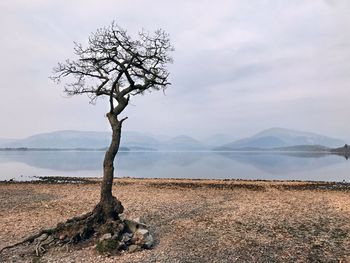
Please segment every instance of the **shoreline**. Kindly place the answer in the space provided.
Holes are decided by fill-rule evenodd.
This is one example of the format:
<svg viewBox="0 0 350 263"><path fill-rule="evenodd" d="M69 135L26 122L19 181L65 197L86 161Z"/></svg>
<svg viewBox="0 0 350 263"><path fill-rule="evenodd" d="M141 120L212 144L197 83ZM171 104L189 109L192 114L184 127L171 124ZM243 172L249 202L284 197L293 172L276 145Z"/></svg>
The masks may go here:
<svg viewBox="0 0 350 263"><path fill-rule="evenodd" d="M187 188L196 187L194 188L204 187L230 189L236 187L248 188L267 187L281 189L283 188L288 189L303 190L305 189L350 191L350 182L325 181L295 180L280 180L258 179L206 179L170 178L143 178L119 177L114 179L114 185L141 184L147 184L155 186L169 186ZM36 180L26 181L6 180L0 181L0 185L5 184L85 184L100 184L102 179L97 177L80 177L58 176L37 176Z"/></svg>

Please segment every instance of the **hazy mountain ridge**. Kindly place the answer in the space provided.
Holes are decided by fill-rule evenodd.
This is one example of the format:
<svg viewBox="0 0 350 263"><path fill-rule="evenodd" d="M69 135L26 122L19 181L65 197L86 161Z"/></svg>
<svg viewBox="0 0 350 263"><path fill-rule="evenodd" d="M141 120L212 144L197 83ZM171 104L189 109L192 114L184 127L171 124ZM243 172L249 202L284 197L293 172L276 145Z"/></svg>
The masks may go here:
<svg viewBox="0 0 350 263"><path fill-rule="evenodd" d="M4 144L10 143L16 141L15 139L1 138L0 139L0 146Z"/></svg>
<svg viewBox="0 0 350 263"><path fill-rule="evenodd" d="M4 143L0 143L0 148L19 148L42 149L105 149L110 144L111 138L111 133L107 132L74 131L73 131L57 131L57 132L37 134L26 138L13 141L4 141ZM126 131L122 133L121 142L121 147L125 149L137 151L154 151L158 150L171 151L197 150L210 149L197 140L189 136L182 135L168 139L165 137L160 137L164 140L158 140L157 137L144 133L132 131Z"/></svg>
<svg viewBox="0 0 350 263"><path fill-rule="evenodd" d="M106 147L110 141L110 133L106 132L93 132L89 131L85 132L65 130L66 131L60 131L49 133L37 134L24 139L17 140L13 142L2 144L1 147L20 148L55 148L59 149L66 148L92 148L97 149Z"/></svg>
<svg viewBox="0 0 350 263"><path fill-rule="evenodd" d="M234 141L234 136L233 136L226 134L221 133L217 133L207 137L200 141L206 143L204 144L212 147L216 147L222 145L227 144L233 141Z"/></svg>
<svg viewBox="0 0 350 263"><path fill-rule="evenodd" d="M228 149L235 150L246 148L253 148L272 149L277 148L297 146L306 145L319 145L324 146L330 148L339 147L345 144L345 142L339 139L329 137L313 133L297 131L280 128L270 128L272 129L265 130L250 137L246 138L223 145L217 148L217 150L223 149L228 150Z"/></svg>
<svg viewBox="0 0 350 263"><path fill-rule="evenodd" d="M338 148L346 143L341 140L317 134L290 130L279 128L273 128L260 132L253 136L229 143L225 143L233 137L225 134L217 134L209 137L201 141L186 135L182 135L174 137L156 136L146 133L131 131L122 132L121 145L124 149L134 151L201 151L205 150L242 151L267 150L288 151L326 151L330 148ZM111 138L111 132L75 131L68 130L48 133L37 134L26 138L12 141L0 139L0 148L25 148L48 149L105 149L109 145Z"/></svg>
<svg viewBox="0 0 350 263"><path fill-rule="evenodd" d="M204 144L193 138L189 136L183 135L182 135L170 139L164 142L160 145L161 150L173 150L177 151L186 150L194 150L192 151L199 150L203 150L207 148Z"/></svg>

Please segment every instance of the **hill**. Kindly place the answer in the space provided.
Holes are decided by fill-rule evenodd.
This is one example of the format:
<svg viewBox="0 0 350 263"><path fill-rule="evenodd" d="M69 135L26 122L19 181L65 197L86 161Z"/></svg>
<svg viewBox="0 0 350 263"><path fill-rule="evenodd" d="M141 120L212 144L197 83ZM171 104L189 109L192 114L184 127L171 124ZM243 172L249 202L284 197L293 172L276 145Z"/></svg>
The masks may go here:
<svg viewBox="0 0 350 263"><path fill-rule="evenodd" d="M234 140L234 137L230 135L222 133L218 133L207 137L202 140L201 140L204 144L208 146L215 147L230 143L231 142Z"/></svg>
<svg viewBox="0 0 350 263"><path fill-rule="evenodd" d="M111 138L111 133L107 132L75 131L56 131L58 132L45 133L34 135L23 139L12 141L0 141L0 148L8 148L53 149L105 149L109 145ZM202 143L191 137L183 135L161 141L151 135L144 133L132 131L126 131L122 133L121 144L122 148L134 151L154 151L159 150L174 151L201 150L206 148Z"/></svg>
<svg viewBox="0 0 350 263"><path fill-rule="evenodd" d="M280 128L270 128L272 129L265 130L253 136L229 143L215 149L218 150L224 149L227 150L238 150L244 148L254 148L269 149L285 147L289 147L299 145L320 145L331 148L338 147L345 144L345 142L339 139L329 137L313 133L292 130Z"/></svg>
<svg viewBox="0 0 350 263"><path fill-rule="evenodd" d="M1 138L0 139L0 145L1 145L13 142L15 141L15 139Z"/></svg>
<svg viewBox="0 0 350 263"><path fill-rule="evenodd" d="M331 149L331 152L337 154L344 156L347 158L349 158L350 156L350 147L346 144L345 146L333 149Z"/></svg>
<svg viewBox="0 0 350 263"><path fill-rule="evenodd" d="M121 147L134 151L200 151L212 149L222 151L256 151L267 150L290 151L324 151L328 148L336 148L346 143L341 140L317 134L290 130L279 128L273 128L261 132L253 136L229 143L225 143L233 136L222 134L217 134L207 138L202 142L186 135L173 137L157 136L145 133L133 131L126 131L122 133L121 143ZM111 132L77 131L68 130L48 133L37 134L23 139L16 140L0 139L0 148L11 148L62 149L105 149L109 145L111 138Z"/></svg>
<svg viewBox="0 0 350 263"><path fill-rule="evenodd" d="M183 151L190 151L203 150L207 148L202 144L202 143L195 139L189 136L183 135L182 135L170 139L166 141L165 141L160 145L160 149L163 150Z"/></svg>
<svg viewBox="0 0 350 263"><path fill-rule="evenodd" d="M1 147L14 148L48 148L63 149L86 148L92 148L94 149L103 148L109 145L110 139L110 133L106 132L92 132L88 131L84 132L78 131L59 131L55 132L38 134L22 139L7 143L1 145Z"/></svg>
<svg viewBox="0 0 350 263"><path fill-rule="evenodd" d="M275 151L281 151L294 152L292 151L299 152L329 152L332 150L329 148L324 146L318 145L298 145L294 146L274 148Z"/></svg>

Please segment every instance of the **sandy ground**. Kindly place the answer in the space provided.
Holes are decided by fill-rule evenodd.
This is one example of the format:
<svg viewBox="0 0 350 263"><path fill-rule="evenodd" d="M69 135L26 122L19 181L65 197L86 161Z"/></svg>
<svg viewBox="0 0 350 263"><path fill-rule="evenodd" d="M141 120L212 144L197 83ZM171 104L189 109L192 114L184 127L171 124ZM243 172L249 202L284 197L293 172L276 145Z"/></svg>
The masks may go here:
<svg viewBox="0 0 350 263"><path fill-rule="evenodd" d="M174 180L154 179L150 180L130 179L117 179L113 190L125 207L125 215L129 218L141 217L150 227L156 241L154 249L131 253L125 253L112 257L99 256L93 246L83 247L67 247L51 250L40 258L24 255L25 247L7 250L0 257L0 262L350 262L350 185L336 185L293 182ZM43 228L53 227L59 222L90 211L99 199L99 183L51 183L0 183L0 248L12 243L17 242Z"/></svg>

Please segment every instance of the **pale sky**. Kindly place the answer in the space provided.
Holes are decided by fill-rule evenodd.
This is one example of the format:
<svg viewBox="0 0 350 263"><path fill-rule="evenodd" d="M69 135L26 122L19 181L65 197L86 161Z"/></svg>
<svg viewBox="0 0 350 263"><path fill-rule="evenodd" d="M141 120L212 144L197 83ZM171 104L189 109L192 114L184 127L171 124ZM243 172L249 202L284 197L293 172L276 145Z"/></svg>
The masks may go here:
<svg viewBox="0 0 350 263"><path fill-rule="evenodd" d="M144 0L134 1L101 0L97 1L77 0L63 1L49 0L1 0L0 5L0 75L1 79L0 126L0 137L19 138L38 133L59 130L85 130L106 131L110 129L104 116L108 105L107 101L99 101L97 105L90 105L87 97L65 98L62 86L58 86L49 80L53 67L60 61L73 56L73 41L84 43L91 32L100 27L107 26L114 20L132 35L143 28L150 31L161 28L170 33L172 43L176 50L173 54L174 64L170 66L172 84L164 94L160 91L133 99L124 115L129 117L123 129L167 135L187 134L199 138L218 133L226 133L238 138L248 136L267 128L280 127L315 132L344 139L350 140L350 86L350 0L289 0L185 1Z"/></svg>

